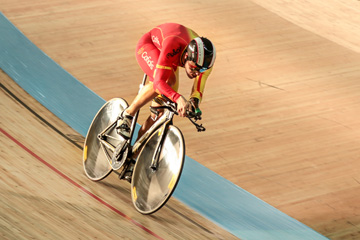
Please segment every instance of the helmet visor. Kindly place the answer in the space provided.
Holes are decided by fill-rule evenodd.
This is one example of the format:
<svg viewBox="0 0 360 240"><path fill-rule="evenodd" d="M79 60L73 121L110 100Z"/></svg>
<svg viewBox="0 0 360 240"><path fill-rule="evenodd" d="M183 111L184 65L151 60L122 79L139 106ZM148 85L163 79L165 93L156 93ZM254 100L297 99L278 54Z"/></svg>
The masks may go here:
<svg viewBox="0 0 360 240"><path fill-rule="evenodd" d="M208 71L208 68L199 66L199 65L195 63L195 65L194 65L190 63L189 64L191 71L196 71L202 73L206 71L207 69Z"/></svg>

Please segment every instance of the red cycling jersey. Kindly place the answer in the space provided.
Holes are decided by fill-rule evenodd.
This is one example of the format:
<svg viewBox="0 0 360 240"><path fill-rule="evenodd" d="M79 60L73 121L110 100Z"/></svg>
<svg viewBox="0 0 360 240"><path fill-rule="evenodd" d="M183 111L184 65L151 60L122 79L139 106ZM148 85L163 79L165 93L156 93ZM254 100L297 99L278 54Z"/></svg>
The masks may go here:
<svg viewBox="0 0 360 240"><path fill-rule="evenodd" d="M177 72L178 67L184 67L184 63L180 62L184 52L189 42L194 38L199 36L194 31L179 24L171 23L165 23L154 28L147 33L140 39L136 49L136 57L139 64L143 70L154 84L154 88L158 93L163 94L175 102L181 95L179 94L166 83L172 75ZM209 69L195 78L191 97L198 98L201 102L206 80L212 69ZM178 75L179 74L175 74L176 79Z"/></svg>

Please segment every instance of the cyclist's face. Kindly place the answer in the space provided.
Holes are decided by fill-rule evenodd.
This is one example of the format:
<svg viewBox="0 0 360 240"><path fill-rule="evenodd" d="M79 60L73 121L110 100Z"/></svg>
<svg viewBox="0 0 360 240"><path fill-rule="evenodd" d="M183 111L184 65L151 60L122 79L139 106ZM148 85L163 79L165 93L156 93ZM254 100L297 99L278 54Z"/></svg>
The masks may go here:
<svg viewBox="0 0 360 240"><path fill-rule="evenodd" d="M186 61L185 66L186 73L189 78L191 78L191 79L196 77L200 75L200 69L197 67L196 66L194 62L190 61Z"/></svg>

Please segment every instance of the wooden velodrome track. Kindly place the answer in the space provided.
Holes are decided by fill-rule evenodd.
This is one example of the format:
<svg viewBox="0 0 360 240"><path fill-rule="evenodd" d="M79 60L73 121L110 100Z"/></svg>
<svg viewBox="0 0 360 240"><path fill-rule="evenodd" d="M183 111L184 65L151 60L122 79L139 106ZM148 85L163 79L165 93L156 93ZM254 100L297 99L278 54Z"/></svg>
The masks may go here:
<svg viewBox="0 0 360 240"><path fill-rule="evenodd" d="M359 1L332 1L325 6L322 1L295 1L291 4L285 4L281 1L256 2L263 4L266 9L251 1L119 1L103 0L66 2L57 0L50 1L0 0L0 11L35 44L76 78L105 99L122 96L130 102L136 94L142 75L134 56L135 44L140 36L155 25L165 22L179 22L212 39L218 50L216 66L208 82L202 107L206 132L199 134L185 120L177 119L175 123L183 130L187 144L187 155L273 206L331 239L360 239L360 233L360 146L360 72ZM142 216L132 208L128 184L117 181L115 174L100 183L92 183L83 175L81 163L81 137L33 100L2 72L0 82L16 96L18 101L5 90L1 90L1 127L9 134L0 133L1 149L1 236L7 239L148 239L160 236L165 239L231 239L235 237L173 200L155 216ZM120 217L118 213L78 189L65 175L107 202L115 205L130 206L120 209L127 217ZM190 89L190 81L182 74L180 91L186 95ZM43 122L52 124L76 144L70 142ZM43 120L19 103L22 101ZM140 122L148 114L146 110L141 112ZM66 175L56 174L55 169Z"/></svg>

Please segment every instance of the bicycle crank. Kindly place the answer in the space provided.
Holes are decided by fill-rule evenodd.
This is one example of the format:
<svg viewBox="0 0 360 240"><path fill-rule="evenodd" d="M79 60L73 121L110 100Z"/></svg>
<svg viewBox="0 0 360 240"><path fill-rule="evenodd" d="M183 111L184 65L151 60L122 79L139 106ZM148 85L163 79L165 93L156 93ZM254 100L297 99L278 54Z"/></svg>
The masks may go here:
<svg viewBox="0 0 360 240"><path fill-rule="evenodd" d="M119 170L123 165L126 159L128 152L127 141L124 140L116 146L115 150L113 153L111 160L111 166L114 171Z"/></svg>

